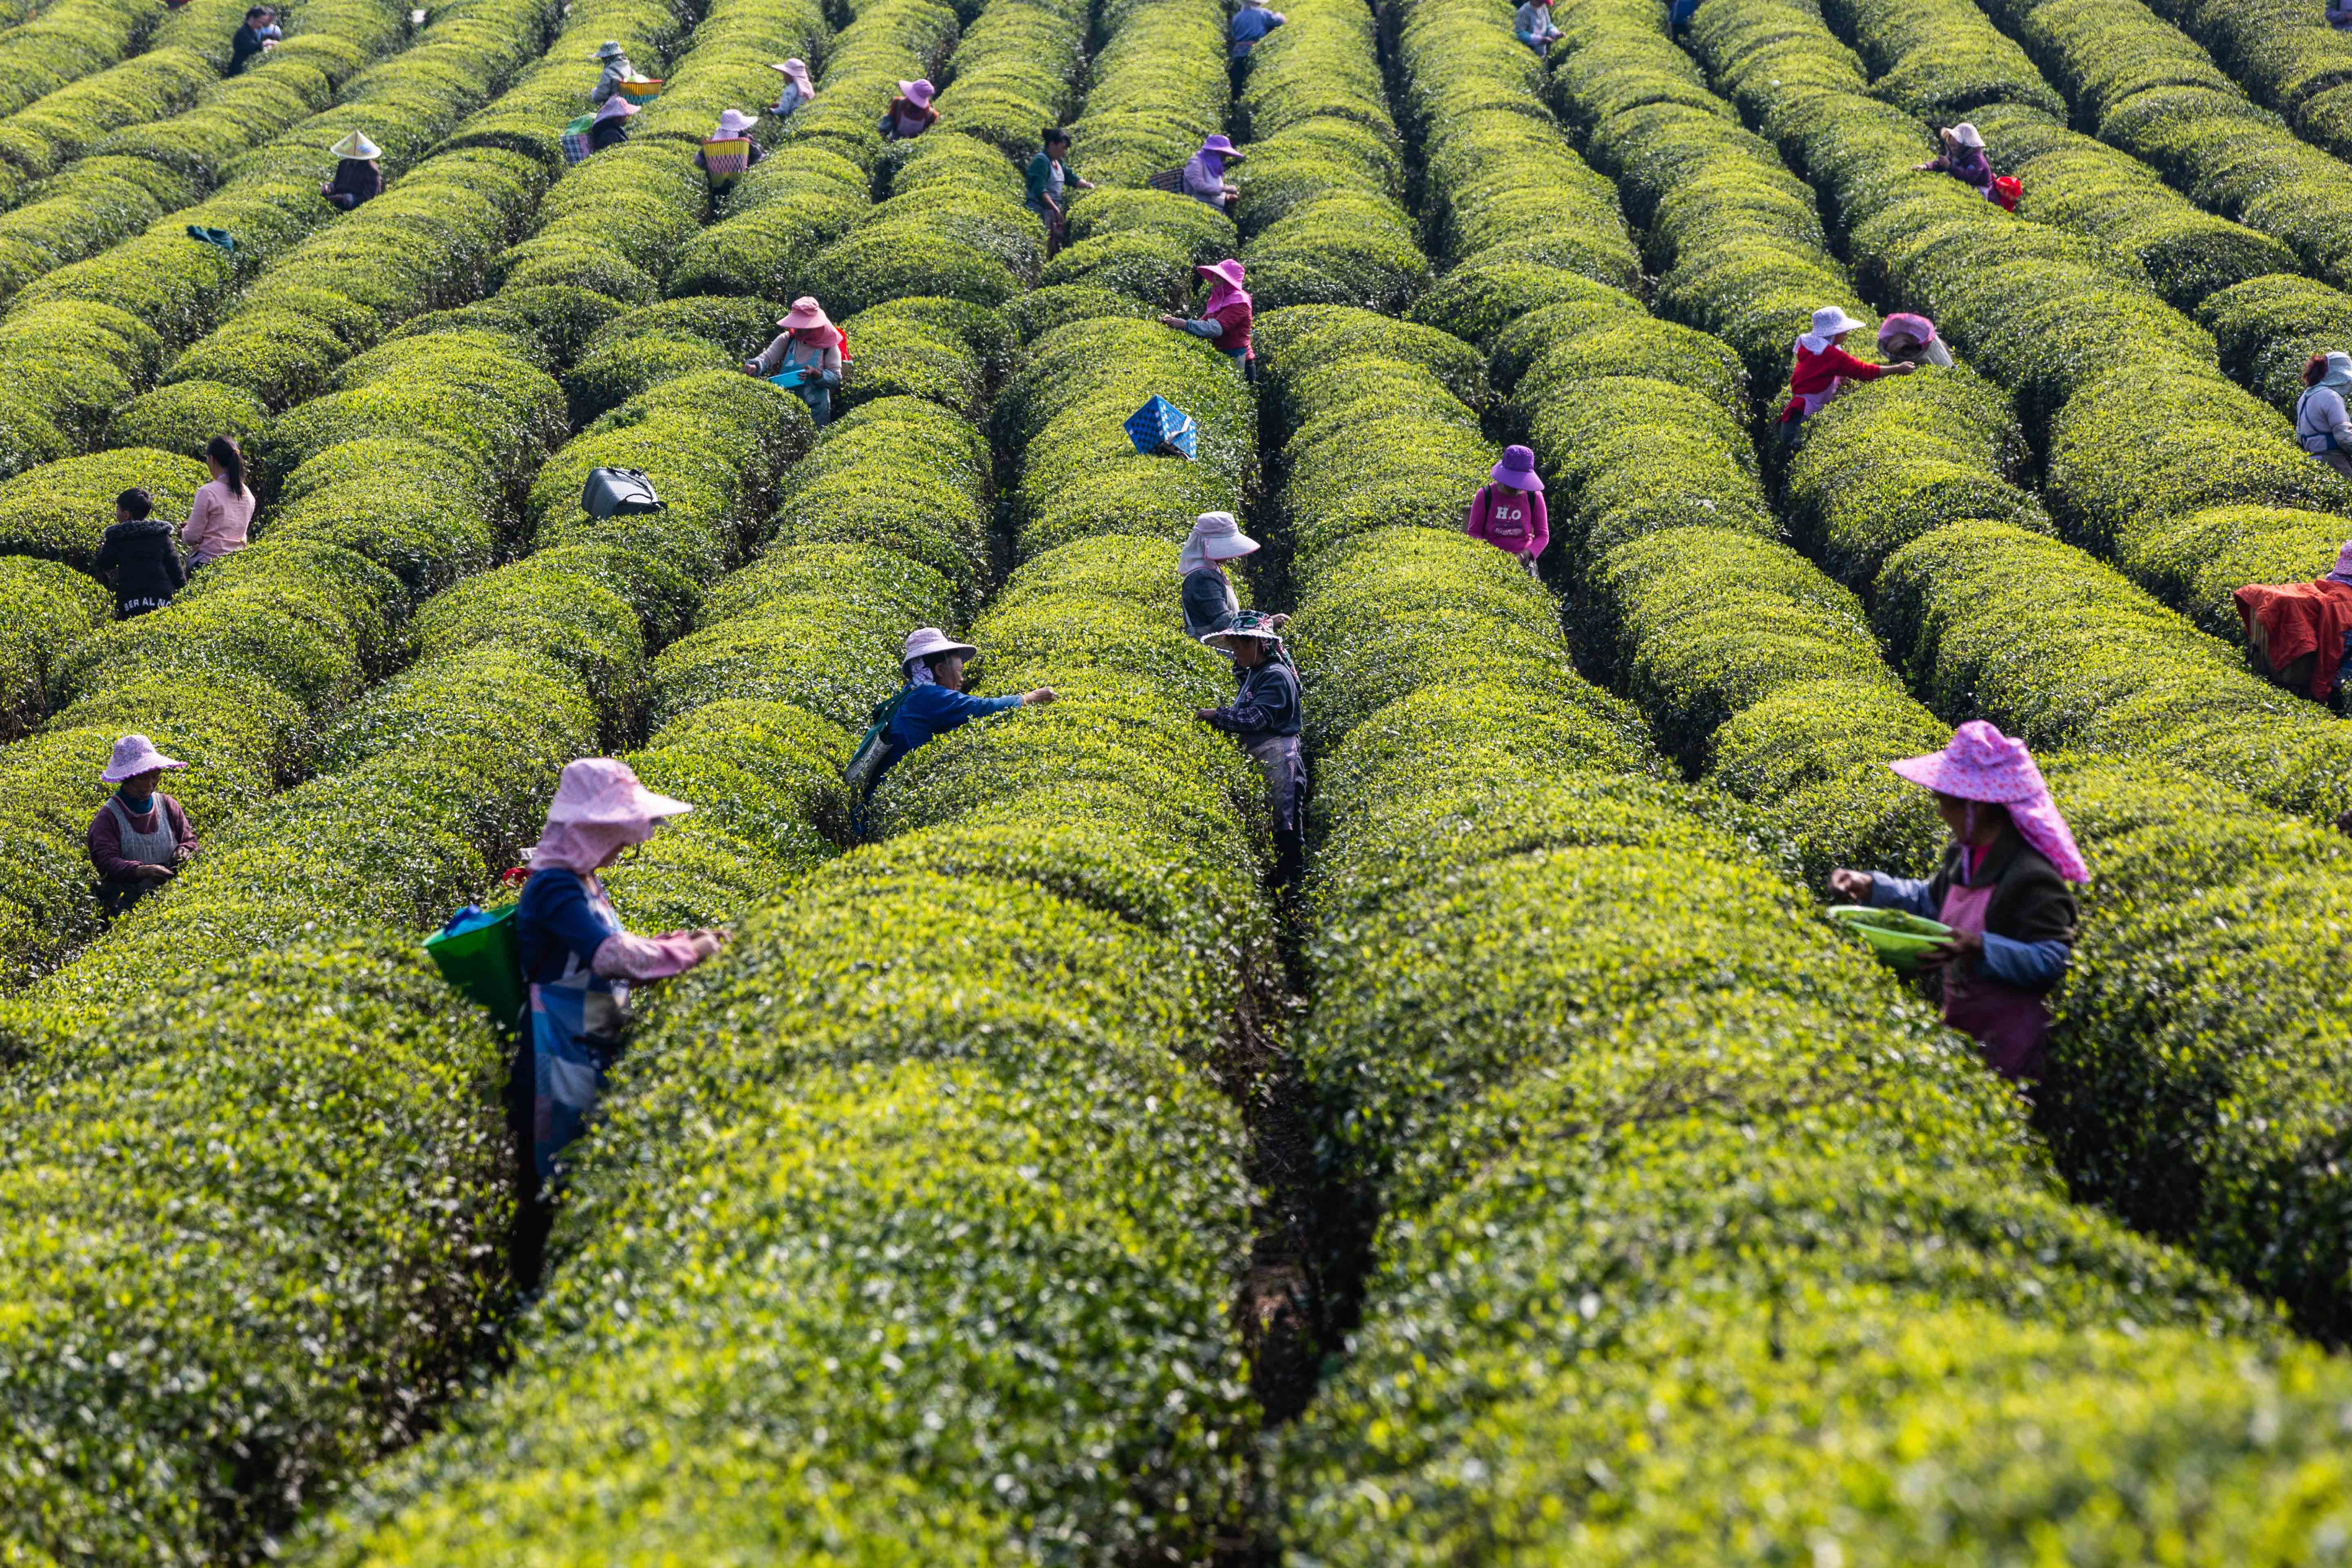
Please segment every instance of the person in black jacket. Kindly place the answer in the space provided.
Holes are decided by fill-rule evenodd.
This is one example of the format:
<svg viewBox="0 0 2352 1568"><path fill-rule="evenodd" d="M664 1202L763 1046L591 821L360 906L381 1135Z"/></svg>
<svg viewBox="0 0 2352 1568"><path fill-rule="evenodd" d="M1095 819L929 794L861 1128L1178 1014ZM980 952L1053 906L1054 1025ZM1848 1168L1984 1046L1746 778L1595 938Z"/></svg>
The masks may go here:
<svg viewBox="0 0 2352 1568"><path fill-rule="evenodd" d="M266 53L283 37L274 8L257 5L247 11L243 24L233 35L231 60L228 74L234 75L242 70L250 60Z"/></svg>
<svg viewBox="0 0 2352 1568"><path fill-rule="evenodd" d="M1265 779L1276 852L1276 881L1285 888L1295 884L1303 860L1303 801L1306 781L1300 748L1303 711L1300 684L1269 616L1245 611L1236 614L1223 630L1210 633L1200 640L1230 655L1241 682L1234 701L1224 707L1196 709L1197 719L1235 735L1258 764Z"/></svg>
<svg viewBox="0 0 2352 1568"><path fill-rule="evenodd" d="M321 196L341 210L350 211L382 194L383 181L379 164L383 151L362 133L355 130L335 143L329 151L339 160L330 182L321 187Z"/></svg>
<svg viewBox="0 0 2352 1568"><path fill-rule="evenodd" d="M629 119L640 111L637 107L615 92L597 111L590 131L590 150L592 153L625 142L630 131Z"/></svg>
<svg viewBox="0 0 2352 1568"><path fill-rule="evenodd" d="M94 566L95 574L114 589L119 621L166 605L187 579L171 523L152 517L152 500L143 489L131 489L116 498L116 522L106 531Z"/></svg>

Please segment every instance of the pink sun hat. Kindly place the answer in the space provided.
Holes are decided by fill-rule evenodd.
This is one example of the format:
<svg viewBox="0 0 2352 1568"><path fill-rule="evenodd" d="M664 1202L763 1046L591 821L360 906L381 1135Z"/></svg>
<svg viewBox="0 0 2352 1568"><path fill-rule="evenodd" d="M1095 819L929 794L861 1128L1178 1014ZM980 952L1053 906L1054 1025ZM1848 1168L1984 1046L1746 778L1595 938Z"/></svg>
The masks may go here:
<svg viewBox="0 0 2352 1568"><path fill-rule="evenodd" d="M799 331L834 325L814 296L803 296L794 300L786 315L778 319L776 324L787 330Z"/></svg>
<svg viewBox="0 0 2352 1568"><path fill-rule="evenodd" d="M648 790L625 763L609 757L574 760L564 767L541 837L529 860L534 869L555 866L583 873L594 870L615 848L648 839L659 821L692 811L690 804Z"/></svg>
<svg viewBox="0 0 2352 1568"><path fill-rule="evenodd" d="M147 735L135 733L122 736L114 743L109 763L99 776L101 782L118 784L150 771L185 769L188 764L163 754Z"/></svg>
<svg viewBox="0 0 2352 1568"><path fill-rule="evenodd" d="M1895 761L1888 765L1898 776L1927 789L1959 799L2005 805L2022 837L2049 859L2066 880L2087 885L2088 868L2027 747L1984 721L1972 721L1959 726L1943 752Z"/></svg>
<svg viewBox="0 0 2352 1568"><path fill-rule="evenodd" d="M937 90L936 87L926 79L910 81L902 80L898 83L901 94L906 100L919 109L929 108Z"/></svg>

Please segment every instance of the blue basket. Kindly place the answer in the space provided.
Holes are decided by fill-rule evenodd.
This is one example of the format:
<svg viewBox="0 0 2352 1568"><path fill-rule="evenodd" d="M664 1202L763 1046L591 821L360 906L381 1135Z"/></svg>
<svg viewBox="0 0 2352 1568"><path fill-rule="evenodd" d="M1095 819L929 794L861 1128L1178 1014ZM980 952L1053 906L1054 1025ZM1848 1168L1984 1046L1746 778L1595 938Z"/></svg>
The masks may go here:
<svg viewBox="0 0 2352 1568"><path fill-rule="evenodd" d="M1160 455L1172 450L1189 460L1196 456L1197 426L1190 416L1163 398L1156 395L1127 420L1124 426L1138 452L1144 455Z"/></svg>

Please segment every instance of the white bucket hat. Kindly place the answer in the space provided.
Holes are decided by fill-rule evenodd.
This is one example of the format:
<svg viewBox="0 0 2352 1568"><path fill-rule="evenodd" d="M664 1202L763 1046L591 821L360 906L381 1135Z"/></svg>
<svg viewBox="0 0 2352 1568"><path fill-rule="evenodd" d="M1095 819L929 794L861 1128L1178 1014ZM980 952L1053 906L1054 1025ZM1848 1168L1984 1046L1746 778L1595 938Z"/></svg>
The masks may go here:
<svg viewBox="0 0 2352 1568"><path fill-rule="evenodd" d="M100 782L118 784L150 771L184 769L188 764L163 754L147 735L135 733L122 736L114 743L109 763L100 775Z"/></svg>
<svg viewBox="0 0 2352 1568"><path fill-rule="evenodd" d="M1824 338L1861 328L1864 323L1849 316L1841 307L1829 306L1816 310L1811 316L1811 334Z"/></svg>
<svg viewBox="0 0 2352 1568"><path fill-rule="evenodd" d="M969 658L979 651L973 646L955 641L935 627L924 626L909 635L902 647L901 664L903 670L918 660L950 653L960 653Z"/></svg>
<svg viewBox="0 0 2352 1568"><path fill-rule="evenodd" d="M1981 149L1985 144L1980 132L1972 123L1964 121L1951 128L1952 135L1961 145L1973 149Z"/></svg>
<svg viewBox="0 0 2352 1568"><path fill-rule="evenodd" d="M713 140L725 140L743 137L759 117L730 107L720 113L714 134Z"/></svg>
<svg viewBox="0 0 2352 1568"><path fill-rule="evenodd" d="M335 156L347 159L373 160L383 156L382 150L361 132L355 129L328 149Z"/></svg>

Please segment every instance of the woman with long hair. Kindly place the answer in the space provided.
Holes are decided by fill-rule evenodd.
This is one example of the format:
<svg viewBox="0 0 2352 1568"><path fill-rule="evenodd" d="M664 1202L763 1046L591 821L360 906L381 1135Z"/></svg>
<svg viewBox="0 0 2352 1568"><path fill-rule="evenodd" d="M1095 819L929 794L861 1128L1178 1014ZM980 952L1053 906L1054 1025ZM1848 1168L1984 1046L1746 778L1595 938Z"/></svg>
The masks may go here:
<svg viewBox="0 0 2352 1568"><path fill-rule="evenodd" d="M208 441L205 453L212 479L196 492L186 521L180 530L180 541L190 552L187 569L192 572L247 547L256 501L247 480L242 451L232 437L220 434Z"/></svg>

